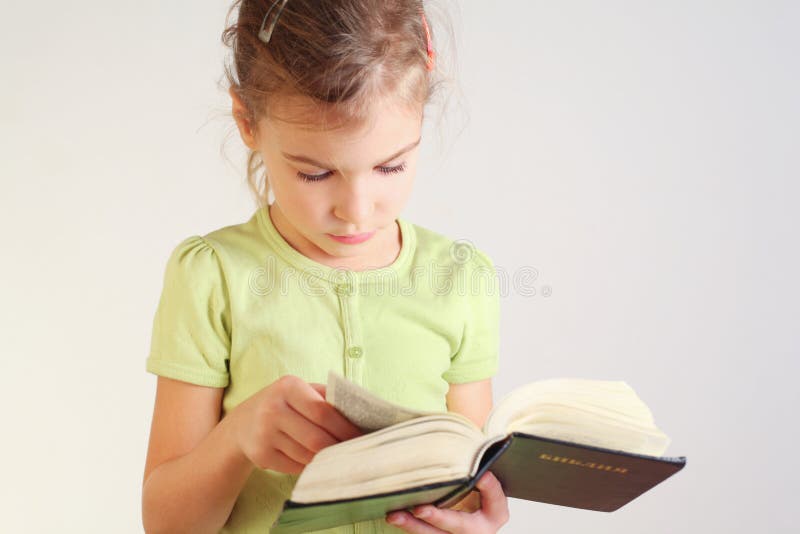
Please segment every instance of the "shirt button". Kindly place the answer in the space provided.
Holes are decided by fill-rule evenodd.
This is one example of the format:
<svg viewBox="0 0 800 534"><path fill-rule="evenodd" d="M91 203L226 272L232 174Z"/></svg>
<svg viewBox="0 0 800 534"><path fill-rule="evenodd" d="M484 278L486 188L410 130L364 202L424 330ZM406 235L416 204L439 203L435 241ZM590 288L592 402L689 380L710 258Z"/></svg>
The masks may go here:
<svg viewBox="0 0 800 534"><path fill-rule="evenodd" d="M358 358L362 356L363 352L362 348L358 346L354 346L349 349L349 353L350 357L354 358Z"/></svg>
<svg viewBox="0 0 800 534"><path fill-rule="evenodd" d="M352 293L352 288L350 284L346 283L340 283L335 286L335 292L340 296L348 296Z"/></svg>

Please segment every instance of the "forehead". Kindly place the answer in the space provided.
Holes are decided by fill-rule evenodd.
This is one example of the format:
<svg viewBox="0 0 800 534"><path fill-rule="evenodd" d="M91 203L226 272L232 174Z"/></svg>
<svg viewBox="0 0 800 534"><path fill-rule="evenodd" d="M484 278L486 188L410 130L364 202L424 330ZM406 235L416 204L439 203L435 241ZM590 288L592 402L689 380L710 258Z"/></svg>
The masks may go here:
<svg viewBox="0 0 800 534"><path fill-rule="evenodd" d="M285 152L293 152L334 147L359 146L371 145L379 149L388 142L390 151L399 143L407 143L416 139L421 129L423 115L421 106L412 105L389 97L375 100L369 108L360 112L358 118L352 119L345 116L333 105L314 103L300 99L289 101L261 120L259 126L264 131L269 142L278 144Z"/></svg>

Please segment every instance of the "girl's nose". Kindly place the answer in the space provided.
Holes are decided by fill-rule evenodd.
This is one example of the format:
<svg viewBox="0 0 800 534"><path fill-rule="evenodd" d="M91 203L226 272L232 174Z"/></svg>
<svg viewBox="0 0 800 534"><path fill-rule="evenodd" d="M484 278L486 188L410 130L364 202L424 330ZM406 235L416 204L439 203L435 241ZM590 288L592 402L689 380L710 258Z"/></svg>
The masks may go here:
<svg viewBox="0 0 800 534"><path fill-rule="evenodd" d="M336 203L335 214L338 218L351 224L350 231L356 233L370 231L373 229L365 225L370 225L370 220L374 207L374 203L367 179L357 178L352 180L343 180L341 190L338 195L338 199Z"/></svg>

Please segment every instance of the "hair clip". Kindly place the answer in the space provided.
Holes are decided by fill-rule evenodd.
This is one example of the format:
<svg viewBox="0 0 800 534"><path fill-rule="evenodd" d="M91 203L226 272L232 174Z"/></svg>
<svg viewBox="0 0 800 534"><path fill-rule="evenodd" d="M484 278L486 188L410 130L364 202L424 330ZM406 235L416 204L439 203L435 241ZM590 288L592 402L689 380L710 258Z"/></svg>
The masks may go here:
<svg viewBox="0 0 800 534"><path fill-rule="evenodd" d="M427 54L428 55L427 68L428 71L432 71L434 68L434 61L435 53L432 46L430 32L424 12L422 12L422 21L426 36Z"/></svg>
<svg viewBox="0 0 800 534"><path fill-rule="evenodd" d="M259 39L266 44L270 41L274 29L282 11L288 0L276 0L271 6L264 17L258 35ZM272 11L280 1L280 6L268 29L264 29L266 22Z"/></svg>

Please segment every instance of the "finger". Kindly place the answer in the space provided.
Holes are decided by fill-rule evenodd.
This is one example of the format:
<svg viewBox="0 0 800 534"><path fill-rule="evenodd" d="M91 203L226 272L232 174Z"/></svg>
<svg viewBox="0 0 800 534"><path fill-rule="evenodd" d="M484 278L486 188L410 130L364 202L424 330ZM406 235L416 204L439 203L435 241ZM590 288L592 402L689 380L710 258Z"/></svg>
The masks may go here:
<svg viewBox="0 0 800 534"><path fill-rule="evenodd" d="M302 464L296 462L280 451L275 451L276 455L274 469L280 472L291 474L300 474L305 466Z"/></svg>
<svg viewBox="0 0 800 534"><path fill-rule="evenodd" d="M476 485L481 495L481 502L482 512L494 520L500 521L500 524L507 522L509 517L508 503L506 495L504 493L500 482L490 471L486 471L479 480Z"/></svg>
<svg viewBox="0 0 800 534"><path fill-rule="evenodd" d="M279 431L274 438L274 447L292 460L304 466L309 463L315 454L314 452L308 449L300 443L295 440L290 436L283 432Z"/></svg>
<svg viewBox="0 0 800 534"><path fill-rule="evenodd" d="M447 532L461 532L465 526L465 521L471 518L471 514L444 508L438 508L432 505L424 505L413 508L412 512L417 518Z"/></svg>
<svg viewBox="0 0 800 534"><path fill-rule="evenodd" d="M323 428L341 441L354 438L362 434L360 430L331 405L325 401L313 387L302 380L298 386L289 388L286 398L289 405L298 412L318 426Z"/></svg>
<svg viewBox="0 0 800 534"><path fill-rule="evenodd" d="M404 511L398 511L387 514L387 522L396 526L407 532L414 534L450 534L446 531L444 531L419 519L415 518L412 514ZM393 522L393 519L399 519L401 522Z"/></svg>
<svg viewBox="0 0 800 534"><path fill-rule="evenodd" d="M338 443L340 440L299 413L288 404L284 406L284 410L280 415L278 424L281 431L315 454L327 447Z"/></svg>
<svg viewBox="0 0 800 534"><path fill-rule="evenodd" d="M312 387L313 388L320 394L322 398L326 398L326 386L325 384L315 383L309 383Z"/></svg>

